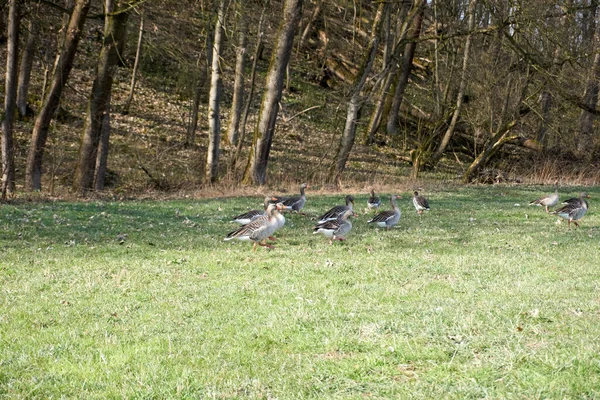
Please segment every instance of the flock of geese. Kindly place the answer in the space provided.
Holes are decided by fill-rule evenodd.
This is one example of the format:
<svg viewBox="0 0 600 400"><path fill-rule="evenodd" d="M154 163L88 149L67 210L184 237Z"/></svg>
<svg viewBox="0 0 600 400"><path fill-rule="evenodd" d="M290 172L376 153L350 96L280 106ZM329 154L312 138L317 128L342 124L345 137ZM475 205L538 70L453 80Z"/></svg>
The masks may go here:
<svg viewBox="0 0 600 400"><path fill-rule="evenodd" d="M232 221L243 225L226 235L225 240L231 240L254 241L253 250L255 250L257 245L273 248L272 244L267 243L267 239L274 241L273 234L285 224L285 218L282 212L287 211L300 213L306 202L305 190L309 186L305 183L300 186L300 195L289 197L266 196L264 200L264 210L252 210L234 217ZM332 245L335 240L343 241L352 228L350 217L357 215L354 211L355 198L348 194L345 198L345 205L339 205L332 208L319 217L313 230L315 234L323 234ZM391 210L378 211L381 205L381 200L372 189L367 204L368 210L374 210L376 214L368 223L388 230L399 222L401 213L397 203L399 196L391 195ZM414 191L413 204L419 215L430 209L428 200Z"/></svg>
<svg viewBox="0 0 600 400"><path fill-rule="evenodd" d="M581 219L587 212L589 205L586 199L591 197L585 192L580 193L579 197L570 198L562 202L563 206L551 212L550 208L555 206L559 203L558 182L556 181L554 185L554 193L544 196L530 202L529 205L535 205L545 207L546 213L550 213L568 220L569 230L572 223L578 227L580 225L577 221Z"/></svg>
<svg viewBox="0 0 600 400"><path fill-rule="evenodd" d="M287 211L303 214L301 211L306 202L305 189L309 187L305 182L300 187L300 195L288 197L266 196L264 202L262 210L252 210L232 218L233 222L238 223L242 226L226 235L225 240L254 241L253 250L256 250L256 245L273 248L273 244L268 244L267 239L274 241L273 233L284 226L286 219L282 212ZM322 234L329 239L330 244L337 240L343 241L352 228L350 217L358 215L354 212L354 199L353 195L346 195L345 200L345 205L339 205L332 208L319 217L313 229L313 234ZM578 222L587 212L589 205L586 199L591 197L583 191L578 197L568 199L562 203L563 206L553 211L549 210L559 203L558 182L555 182L554 192L530 202L529 204L545 207L546 212L553 214L568 220L569 230L572 224L579 226ZM391 205L391 210L379 211L381 200L372 189L367 204L368 209L375 211L376 215L367 222L381 228L388 230L399 222L401 214L397 202L400 197L392 194L390 201ZM430 210L429 201L415 190L412 201L418 215Z"/></svg>

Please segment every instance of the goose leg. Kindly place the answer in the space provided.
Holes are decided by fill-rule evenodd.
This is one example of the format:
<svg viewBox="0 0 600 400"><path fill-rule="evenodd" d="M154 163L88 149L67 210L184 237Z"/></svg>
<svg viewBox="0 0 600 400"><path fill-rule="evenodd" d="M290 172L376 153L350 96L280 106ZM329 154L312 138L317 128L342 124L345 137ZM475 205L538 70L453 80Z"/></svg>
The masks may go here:
<svg viewBox="0 0 600 400"><path fill-rule="evenodd" d="M274 247L273 245L266 243L266 239L263 244L263 242L261 242L257 243L261 246L266 247L270 249L273 249Z"/></svg>

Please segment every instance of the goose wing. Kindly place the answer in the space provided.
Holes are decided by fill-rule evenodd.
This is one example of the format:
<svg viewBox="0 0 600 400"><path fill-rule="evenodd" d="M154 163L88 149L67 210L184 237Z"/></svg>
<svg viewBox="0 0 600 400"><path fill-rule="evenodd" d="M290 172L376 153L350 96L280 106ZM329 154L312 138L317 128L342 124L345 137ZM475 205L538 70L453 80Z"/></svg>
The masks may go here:
<svg viewBox="0 0 600 400"><path fill-rule="evenodd" d="M260 216L255 219L251 222L231 232L226 235L225 240L237 239L241 239L245 238L248 239L255 240L256 234L263 231L267 227L270 219L266 216Z"/></svg>
<svg viewBox="0 0 600 400"><path fill-rule="evenodd" d="M247 224L258 217L266 215L264 210L250 210L250 211L243 213L232 218L232 222L237 222L244 225Z"/></svg>
<svg viewBox="0 0 600 400"><path fill-rule="evenodd" d="M319 222L323 222L329 220L334 220L341 216L348 208L344 206L339 205L332 208L318 218Z"/></svg>
<svg viewBox="0 0 600 400"><path fill-rule="evenodd" d="M428 199L423 196L417 196L415 197L414 197L413 201L416 208L421 208L427 210L431 209L430 208L429 204Z"/></svg>
<svg viewBox="0 0 600 400"><path fill-rule="evenodd" d="M395 212L393 211L382 211L370 220L369 219L368 223L385 222L389 220L395 216Z"/></svg>

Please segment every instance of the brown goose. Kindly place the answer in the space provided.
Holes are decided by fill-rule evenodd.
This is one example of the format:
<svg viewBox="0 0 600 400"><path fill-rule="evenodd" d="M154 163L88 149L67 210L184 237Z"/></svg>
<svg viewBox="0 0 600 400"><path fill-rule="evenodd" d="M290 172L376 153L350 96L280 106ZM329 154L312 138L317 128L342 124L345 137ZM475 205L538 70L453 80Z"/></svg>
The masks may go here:
<svg viewBox="0 0 600 400"><path fill-rule="evenodd" d="M574 204L579 204L581 201L580 197L572 197L574 198L570 198L562 202L561 204L565 205ZM586 204L587 206L587 201L584 199L591 198L591 196L585 192L582 192L581 195L583 198L583 200Z"/></svg>
<svg viewBox="0 0 600 400"><path fill-rule="evenodd" d="M415 207L417 214L421 215L424 211L429 211L430 209L428 199L421 195L416 191L415 191L412 199L414 207Z"/></svg>
<svg viewBox="0 0 600 400"><path fill-rule="evenodd" d="M312 229L314 230L313 234L322 233L326 237L330 239L328 244L332 245L334 240L338 240L343 241L352 228L352 224L349 219L350 216L354 215L353 211L347 208L337 219L333 220L327 220L319 223Z"/></svg>
<svg viewBox="0 0 600 400"><path fill-rule="evenodd" d="M397 204L397 199L400 197L396 195L392 195L391 200L392 210L383 211L376 215L375 217L368 221L368 223L372 223L381 228L385 228L388 230L392 227L396 225L399 221L401 214L401 212Z"/></svg>
<svg viewBox="0 0 600 400"><path fill-rule="evenodd" d="M559 209L552 211L552 213L561 217L568 220L568 226L570 230L571 221L575 226L579 227L579 223L577 221L581 219L586 213L588 209L588 204L585 198L591 198L587 193L581 193L578 199L578 202L573 202L563 206Z"/></svg>
<svg viewBox="0 0 600 400"><path fill-rule="evenodd" d="M300 187L300 196L296 196L280 199L280 200L286 208L296 212L300 214L300 211L303 207L306 201L305 189L310 187L307 183L303 183Z"/></svg>
<svg viewBox="0 0 600 400"><path fill-rule="evenodd" d="M370 196L367 202L368 209L371 210L375 210L376 213L378 211L381 204L381 201L380 197L376 196L374 191L375 190L371 189L370 194Z"/></svg>
<svg viewBox="0 0 600 400"><path fill-rule="evenodd" d="M234 239L245 241L254 241L253 250L255 251L257 245L273 248L270 244L266 243L266 239L270 237L280 226L280 223L277 216L282 208L282 204L270 204L267 208L266 215L258 218L248 224L241 227L236 230L229 233L225 238L226 241Z"/></svg>
<svg viewBox="0 0 600 400"><path fill-rule="evenodd" d="M332 208L318 218L318 223L322 223L326 221L338 219L344 212L348 210L353 211L354 197L348 194L345 198L346 206L340 205L336 206Z"/></svg>
<svg viewBox="0 0 600 400"><path fill-rule="evenodd" d="M549 208L554 206L558 203L559 199L558 190L558 181L555 181L554 188L554 193L544 196L530 202L529 205L534 205L541 206L545 207L546 214L549 212Z"/></svg>

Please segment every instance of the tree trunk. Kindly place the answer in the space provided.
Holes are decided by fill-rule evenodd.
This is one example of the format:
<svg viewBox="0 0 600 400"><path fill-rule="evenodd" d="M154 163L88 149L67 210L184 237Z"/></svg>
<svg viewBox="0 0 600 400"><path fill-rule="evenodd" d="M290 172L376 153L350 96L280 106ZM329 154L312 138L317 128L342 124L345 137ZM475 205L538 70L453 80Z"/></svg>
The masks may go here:
<svg viewBox="0 0 600 400"><path fill-rule="evenodd" d="M94 176L94 190L100 191L104 189L107 170L107 165L109 149L110 129L110 115L111 93L109 93L105 103L105 109L103 115L101 127L101 136L98 148L96 162L96 166Z"/></svg>
<svg viewBox="0 0 600 400"><path fill-rule="evenodd" d="M241 117L240 128L240 132L234 155L230 163L230 168L234 169L239 159L246 133L246 128L247 120L254 96L255 82L258 60L263 47L264 29L264 15L269 2L265 0L259 21L255 48L252 67L250 76L249 91Z"/></svg>
<svg viewBox="0 0 600 400"><path fill-rule="evenodd" d="M244 183L251 183L262 185L266 182L267 165L277 116L279 109L286 69L288 63L290 59L294 37L302 11L303 0L285 0L283 18L279 31L279 36L272 57L266 80L266 88L263 96L259 118L254 134L253 143L244 177Z"/></svg>
<svg viewBox="0 0 600 400"><path fill-rule="evenodd" d="M0 3L0 46L2 46L6 43L7 39L5 35L6 33L6 26L5 15L7 15L5 7L6 9L7 5L7 2L3 1L1 2Z"/></svg>
<svg viewBox="0 0 600 400"><path fill-rule="evenodd" d="M228 140L234 147L237 143L239 135L239 127L243 103L244 91L244 73L246 57L247 37L247 17L245 14L244 2L239 0L237 3L239 7L238 12L238 46L236 50L236 58L235 77L232 104L230 114L230 121L228 129Z"/></svg>
<svg viewBox="0 0 600 400"><path fill-rule="evenodd" d="M343 131L335 158L335 162L330 169L328 180L331 182L337 182L343 172L354 143L356 134L356 126L363 103L361 92L372 69L379 43L379 30L382 23L383 10L385 6L385 2L380 2L373 22L369 44L365 51L364 56L354 83L350 93L350 98L347 105L347 112L345 126Z"/></svg>
<svg viewBox="0 0 600 400"><path fill-rule="evenodd" d="M185 147L192 147L195 143L195 139L197 127L199 111L203 89L208 79L208 66L212 64L213 45L212 40L213 36L212 31L212 25L208 23L207 34L205 43L206 61L204 62L195 86L190 122L187 129L186 134Z"/></svg>
<svg viewBox="0 0 600 400"><path fill-rule="evenodd" d="M137 76L137 72L139 67L139 62L141 55L141 51L143 39L144 29L144 14L142 11L140 18L140 23L138 39L135 58L129 92L128 97L124 106L122 112L125 115L129 113L130 107L133 99L135 88Z"/></svg>
<svg viewBox="0 0 600 400"><path fill-rule="evenodd" d="M302 50L302 47L311 31L313 25L319 16L322 10L323 0L317 0L315 7L307 22L302 34L298 43L297 49L297 53Z"/></svg>
<svg viewBox="0 0 600 400"><path fill-rule="evenodd" d="M1 140L2 160L2 179L0 183L1 199L2 201L6 200L7 194L13 193L15 189L15 171L14 156L13 127L16 105L17 86L19 29L20 9L20 0L9 0L8 21L7 50L5 89L5 114L2 123L2 136Z"/></svg>
<svg viewBox="0 0 600 400"><path fill-rule="evenodd" d="M87 109L84 128L81 141L77 165L74 177L73 186L74 191L83 194L87 191L92 189L98 149L102 130L102 122L107 111L107 104L112 88L113 77L123 46L129 12L113 12L117 7L118 0L106 0L106 8L103 44L96 69L96 73Z"/></svg>
<svg viewBox="0 0 600 400"><path fill-rule="evenodd" d="M401 51L408 32L408 28L417 14L424 0L417 0L413 7L411 12L407 15L400 29L399 37L394 46L392 52L391 59L387 64L388 70L380 91L375 102L375 106L373 110L365 136L365 145L373 144L375 135L379 129L383 117L387 99L399 66L397 61L400 57Z"/></svg>
<svg viewBox="0 0 600 400"><path fill-rule="evenodd" d="M599 93L600 69L600 24L596 24L595 20L597 12L597 1L593 0L590 2L591 8L588 13L590 14L588 23L583 27L588 26L587 30L593 32L593 34L584 35L584 40L590 41L590 47L595 53L595 54L585 89L583 102L590 108L595 108L598 102ZM576 138L576 142L577 152L582 154L593 145L594 125L595 116L587 110L582 110L580 118L580 131Z"/></svg>
<svg viewBox="0 0 600 400"><path fill-rule="evenodd" d="M205 177L208 182L215 182L218 175L218 165L220 149L220 108L221 86L221 73L220 60L223 41L223 29L225 10L225 0L220 0L215 30L212 59L211 72L211 85L209 95L208 122L209 126L209 142L207 154L205 173Z"/></svg>
<svg viewBox="0 0 600 400"><path fill-rule="evenodd" d="M541 118L540 124L537 135L537 141L544 144L544 147L546 147L547 141L547 135L548 127L551 116L550 112L552 104L553 97L551 93L547 87L540 96L540 100L541 108L540 112Z"/></svg>
<svg viewBox="0 0 600 400"><path fill-rule="evenodd" d="M527 139L522 139L517 136L508 136L512 129L517 126L521 118L531 111L528 107L524 107L527 96L529 85L531 81L530 69L527 65L526 74L526 79L521 90L519 99L515 103L515 107L517 111L512 114L516 117L511 121L507 121L509 114L510 94L513 88L513 76L511 75L506 83L506 94L504 103L497 124L494 135L487 140L484 146L484 150L478 155L463 174L463 183L468 183L474 180L481 169L485 168L494 155L507 143L516 141L523 146L538 151L542 148L538 141Z"/></svg>
<svg viewBox="0 0 600 400"><path fill-rule="evenodd" d="M418 10L408 35L410 41L406 44L403 55L402 68L402 72L398 80L392 102L386 126L387 133L391 135L397 135L398 129L399 111L405 89L407 85L411 73L414 55L417 43L416 39L419 37L423 18L424 2L422 1L414 5Z"/></svg>
<svg viewBox="0 0 600 400"><path fill-rule="evenodd" d="M456 107L449 125L438 147L429 160L425 161L432 165L436 165L441 158L445 150L449 143L452 136L462 109L463 102L467 79L466 75L469 63L469 54L471 45L472 33L474 26L476 0L469 0L468 13L468 34L465 43L461 76L457 96Z"/></svg>
<svg viewBox="0 0 600 400"><path fill-rule="evenodd" d="M90 7L90 0L78 0L73 9L69 22L66 34L65 43L57 57L55 64L59 67L55 69L47 96L45 97L43 105L36 119L32 134L31 144L28 153L26 171L26 188L30 190L41 190L42 160L51 120L58 107L63 89L66 84L70 72L73 65L74 58L81 35L81 31Z"/></svg>
<svg viewBox="0 0 600 400"><path fill-rule="evenodd" d="M17 107L21 116L25 117L32 114L28 110L28 106L27 102L28 98L28 92L35 50L38 39L38 24L36 16L31 16L28 26L28 35L24 51L23 51L19 73L19 80L17 94Z"/></svg>
<svg viewBox="0 0 600 400"><path fill-rule="evenodd" d="M594 130L593 123L594 125L595 116L587 110L582 110L580 118L580 133L576 138L577 151L581 154L588 150L593 143ZM599 90L598 83L600 80L600 51L595 54L589 79L587 83L584 95L584 102L591 108L595 108L598 102L598 97Z"/></svg>

